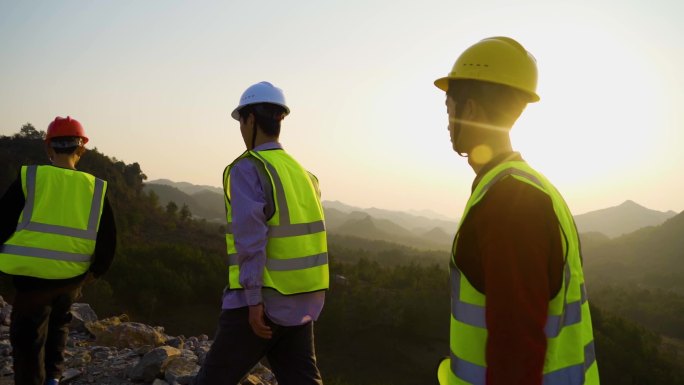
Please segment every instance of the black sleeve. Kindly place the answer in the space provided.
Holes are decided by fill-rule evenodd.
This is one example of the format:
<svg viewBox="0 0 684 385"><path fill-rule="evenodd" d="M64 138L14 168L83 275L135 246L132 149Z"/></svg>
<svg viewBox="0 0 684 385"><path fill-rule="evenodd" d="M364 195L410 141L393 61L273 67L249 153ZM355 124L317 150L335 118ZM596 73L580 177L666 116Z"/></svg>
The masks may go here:
<svg viewBox="0 0 684 385"><path fill-rule="evenodd" d="M3 244L12 236L16 229L20 215L25 205L25 201L20 178L19 176L9 187L0 200L0 245Z"/></svg>
<svg viewBox="0 0 684 385"><path fill-rule="evenodd" d="M102 214L96 240L96 245L90 270L95 277L99 277L107 271L111 265L114 257L116 246L116 227L112 210L105 194Z"/></svg>

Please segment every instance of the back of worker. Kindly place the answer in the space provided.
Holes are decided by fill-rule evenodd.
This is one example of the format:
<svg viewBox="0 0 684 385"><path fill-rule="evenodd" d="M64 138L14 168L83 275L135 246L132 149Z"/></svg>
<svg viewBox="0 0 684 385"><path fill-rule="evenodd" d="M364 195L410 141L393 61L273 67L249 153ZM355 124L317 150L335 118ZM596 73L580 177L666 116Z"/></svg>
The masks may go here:
<svg viewBox="0 0 684 385"><path fill-rule="evenodd" d="M73 118L57 118L49 125L45 142L51 165L27 165L21 167L20 174L0 200L2 219L0 223L0 271L12 275L17 293L14 300L10 336L13 349L15 384L58 384L63 370L64 352L68 331L67 324L71 317L69 311L83 284L101 275L109 268L115 251L116 233L112 212L106 197L108 183L87 173L77 171L76 166L85 150L84 145L88 140L80 123Z"/></svg>
<svg viewBox="0 0 684 385"><path fill-rule="evenodd" d="M298 161L284 150L279 140L281 121L289 112L282 90L267 82L260 82L246 89L231 116L239 121L241 134L247 150L226 168L223 173L227 224L226 234L228 281L223 294L222 309L214 341L195 380L195 385L235 385L261 358L266 357L280 385L319 385L323 382L316 362L313 327L323 308L328 281L328 261L326 233L317 179L306 171Z"/></svg>

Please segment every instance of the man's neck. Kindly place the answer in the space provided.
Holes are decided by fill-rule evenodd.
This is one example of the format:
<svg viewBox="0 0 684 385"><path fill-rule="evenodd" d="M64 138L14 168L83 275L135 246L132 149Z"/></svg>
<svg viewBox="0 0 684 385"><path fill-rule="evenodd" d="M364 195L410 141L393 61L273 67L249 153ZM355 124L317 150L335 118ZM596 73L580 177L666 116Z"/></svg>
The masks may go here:
<svg viewBox="0 0 684 385"><path fill-rule="evenodd" d="M268 143L279 143L278 138L279 137L274 137L257 135L257 137L255 141L254 146L251 150L261 145Z"/></svg>
<svg viewBox="0 0 684 385"><path fill-rule="evenodd" d="M76 166L77 160L72 156L57 156L52 159L52 166L68 169L76 170Z"/></svg>
<svg viewBox="0 0 684 385"><path fill-rule="evenodd" d="M496 146L488 146L484 145L476 147L476 150L471 151L468 155L468 163L477 175L482 169L493 160L501 157L502 154L509 154L513 152L512 146L509 143Z"/></svg>

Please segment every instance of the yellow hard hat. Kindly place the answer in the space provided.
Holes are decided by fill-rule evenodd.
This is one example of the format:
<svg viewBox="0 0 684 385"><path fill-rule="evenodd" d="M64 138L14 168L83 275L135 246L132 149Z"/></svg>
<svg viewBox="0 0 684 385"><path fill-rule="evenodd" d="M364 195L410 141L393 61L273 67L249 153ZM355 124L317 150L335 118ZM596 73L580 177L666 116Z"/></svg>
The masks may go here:
<svg viewBox="0 0 684 385"><path fill-rule="evenodd" d="M536 102L541 98L536 94L537 80L537 67L535 58L519 43L512 38L504 37L490 37L482 40L465 50L458 58L448 76L437 79L434 83L438 88L444 91L448 91L449 80L456 79L470 79L504 85L520 90L528 94L530 98L529 102Z"/></svg>
<svg viewBox="0 0 684 385"><path fill-rule="evenodd" d="M444 358L440 363L438 367L438 373L437 373L439 385L446 385L448 384L448 380L449 374L451 370L451 363L450 358Z"/></svg>

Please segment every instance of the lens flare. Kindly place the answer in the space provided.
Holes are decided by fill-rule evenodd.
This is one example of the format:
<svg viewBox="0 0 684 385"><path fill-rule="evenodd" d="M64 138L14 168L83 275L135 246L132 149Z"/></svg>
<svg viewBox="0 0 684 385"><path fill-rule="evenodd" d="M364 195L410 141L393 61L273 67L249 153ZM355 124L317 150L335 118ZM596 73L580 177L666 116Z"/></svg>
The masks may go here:
<svg viewBox="0 0 684 385"><path fill-rule="evenodd" d="M492 158L493 152L490 146L482 144L475 146L469 154L469 157L472 162L482 165L488 163Z"/></svg>

